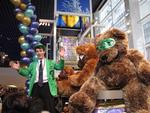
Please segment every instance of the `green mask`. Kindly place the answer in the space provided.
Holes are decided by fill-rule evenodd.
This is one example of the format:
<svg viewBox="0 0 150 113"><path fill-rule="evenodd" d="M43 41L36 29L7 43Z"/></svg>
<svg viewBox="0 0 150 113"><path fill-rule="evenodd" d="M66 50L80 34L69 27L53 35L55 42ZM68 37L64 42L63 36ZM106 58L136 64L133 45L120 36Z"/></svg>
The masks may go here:
<svg viewBox="0 0 150 113"><path fill-rule="evenodd" d="M112 47L116 44L116 41L112 38L106 38L108 39L104 39L98 42L97 47L98 50L104 50L108 49Z"/></svg>

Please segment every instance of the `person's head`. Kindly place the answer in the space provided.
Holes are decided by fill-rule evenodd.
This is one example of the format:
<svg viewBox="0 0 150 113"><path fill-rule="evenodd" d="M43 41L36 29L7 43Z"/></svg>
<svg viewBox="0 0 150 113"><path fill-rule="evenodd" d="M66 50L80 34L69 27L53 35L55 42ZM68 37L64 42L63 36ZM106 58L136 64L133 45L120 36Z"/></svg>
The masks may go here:
<svg viewBox="0 0 150 113"><path fill-rule="evenodd" d="M37 44L39 45L35 46L34 51L35 49L36 55L37 55L39 59L43 59L45 56L45 46L41 44Z"/></svg>
<svg viewBox="0 0 150 113"><path fill-rule="evenodd" d="M44 104L43 101L39 98L33 97L35 98L31 98L29 108L29 113L41 113L41 110L42 112L44 108Z"/></svg>
<svg viewBox="0 0 150 113"><path fill-rule="evenodd" d="M2 113L28 113L28 109L29 105L27 96L23 93L20 93L16 92L18 93L11 93L4 98L2 105Z"/></svg>

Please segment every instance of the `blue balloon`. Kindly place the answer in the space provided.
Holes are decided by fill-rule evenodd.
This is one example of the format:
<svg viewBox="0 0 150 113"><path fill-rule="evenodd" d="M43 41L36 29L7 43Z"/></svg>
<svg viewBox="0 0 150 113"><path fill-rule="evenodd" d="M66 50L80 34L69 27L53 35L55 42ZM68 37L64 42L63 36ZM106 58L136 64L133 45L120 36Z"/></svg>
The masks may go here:
<svg viewBox="0 0 150 113"><path fill-rule="evenodd" d="M37 22L32 22L31 25L32 28L39 28L39 23Z"/></svg>
<svg viewBox="0 0 150 113"><path fill-rule="evenodd" d="M36 21L37 17L38 16L34 15L31 17L31 19L33 22Z"/></svg>
<svg viewBox="0 0 150 113"><path fill-rule="evenodd" d="M26 57L22 57L24 58L21 58L21 62L25 64L29 64L30 62L30 58Z"/></svg>
<svg viewBox="0 0 150 113"><path fill-rule="evenodd" d="M13 11L15 11L15 13L21 12L23 11L19 8L17 8Z"/></svg>
<svg viewBox="0 0 150 113"><path fill-rule="evenodd" d="M36 34L33 38L33 40L38 41L40 41L42 38L42 36L38 34Z"/></svg>
<svg viewBox="0 0 150 113"><path fill-rule="evenodd" d="M32 5L32 3L30 2L29 1L28 6ZM31 0L30 0L30 1L31 1Z"/></svg>
<svg viewBox="0 0 150 113"><path fill-rule="evenodd" d="M29 88L25 89L27 90L27 94L29 94L29 90L30 92Z"/></svg>
<svg viewBox="0 0 150 113"><path fill-rule="evenodd" d="M26 43L22 43L21 46L22 49L25 50L29 49L30 47L29 43L25 42Z"/></svg>
<svg viewBox="0 0 150 113"><path fill-rule="evenodd" d="M29 30L30 33L34 35L34 34L38 33L38 29L36 28L32 28L32 26Z"/></svg>
<svg viewBox="0 0 150 113"><path fill-rule="evenodd" d="M28 4L30 1L31 0L22 0L23 3Z"/></svg>
<svg viewBox="0 0 150 113"><path fill-rule="evenodd" d="M28 89L29 87L29 85L30 81L28 80L26 80L25 85Z"/></svg>
<svg viewBox="0 0 150 113"><path fill-rule="evenodd" d="M30 44L33 40L33 35L31 34L27 34L25 37L25 38Z"/></svg>
<svg viewBox="0 0 150 113"><path fill-rule="evenodd" d="M20 24L19 27L19 31L24 34L28 34L29 30L30 29L26 26L22 24Z"/></svg>
<svg viewBox="0 0 150 113"><path fill-rule="evenodd" d="M31 5L30 6L29 4L28 9L33 9L31 10L35 11L35 6Z"/></svg>
<svg viewBox="0 0 150 113"><path fill-rule="evenodd" d="M30 17L32 17L34 15L34 11L31 9L26 9L25 14L24 12L25 16Z"/></svg>
<svg viewBox="0 0 150 113"><path fill-rule="evenodd" d="M32 49L33 48L40 43L37 41L33 41L31 44Z"/></svg>
<svg viewBox="0 0 150 113"><path fill-rule="evenodd" d="M35 54L35 53L34 49L31 49L31 48L27 50L27 53L29 57L33 57Z"/></svg>

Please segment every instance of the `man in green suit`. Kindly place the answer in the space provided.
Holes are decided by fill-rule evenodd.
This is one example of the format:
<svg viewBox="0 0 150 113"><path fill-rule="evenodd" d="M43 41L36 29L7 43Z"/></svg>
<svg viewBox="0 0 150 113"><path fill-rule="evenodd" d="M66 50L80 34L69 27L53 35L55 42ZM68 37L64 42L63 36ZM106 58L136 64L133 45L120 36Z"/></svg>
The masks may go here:
<svg viewBox="0 0 150 113"><path fill-rule="evenodd" d="M38 60L31 63L28 68L21 68L19 62L11 64L11 67L17 70L18 70L19 74L26 77L30 80L29 89L29 94L32 98L33 97L41 98L45 106L44 105L44 110L47 110L51 112L49 113L56 113L55 107L54 104L54 97L57 96L57 85L56 80L54 76L54 69L61 70L59 69L63 69L64 65L64 61L63 59L64 55L64 51L62 48L60 52L59 51L60 59L59 63L55 63L55 61L53 60L49 60L45 58L45 46L41 44L35 47L35 51L38 57Z"/></svg>

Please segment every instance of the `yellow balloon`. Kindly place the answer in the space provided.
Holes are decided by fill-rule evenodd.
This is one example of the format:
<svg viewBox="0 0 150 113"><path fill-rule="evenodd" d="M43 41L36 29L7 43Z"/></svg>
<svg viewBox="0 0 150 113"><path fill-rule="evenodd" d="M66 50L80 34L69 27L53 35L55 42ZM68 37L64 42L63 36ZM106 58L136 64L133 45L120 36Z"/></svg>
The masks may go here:
<svg viewBox="0 0 150 113"><path fill-rule="evenodd" d="M27 6L26 4L22 3L21 3L19 7L21 8L19 9L25 10Z"/></svg>
<svg viewBox="0 0 150 113"><path fill-rule="evenodd" d="M22 21L23 24L28 26L29 24L30 26L31 20L29 17L25 16Z"/></svg>
<svg viewBox="0 0 150 113"><path fill-rule="evenodd" d="M26 51L22 50L20 53L21 56L23 57L27 56L27 55Z"/></svg>
<svg viewBox="0 0 150 113"><path fill-rule="evenodd" d="M21 4L21 0L10 0L14 6L15 5L17 7Z"/></svg>
<svg viewBox="0 0 150 113"><path fill-rule="evenodd" d="M77 24L77 23L79 20L79 16L74 16L68 15L67 18L64 14L64 16L62 16L63 21L67 24L68 27L72 27Z"/></svg>
<svg viewBox="0 0 150 113"><path fill-rule="evenodd" d="M19 13L16 14L16 19L20 21L22 21L24 17L24 14L19 12Z"/></svg>
<svg viewBox="0 0 150 113"><path fill-rule="evenodd" d="M18 42L21 44L25 42L25 37L24 36L20 36L18 39Z"/></svg>

